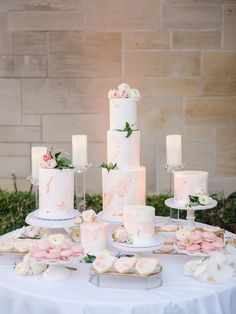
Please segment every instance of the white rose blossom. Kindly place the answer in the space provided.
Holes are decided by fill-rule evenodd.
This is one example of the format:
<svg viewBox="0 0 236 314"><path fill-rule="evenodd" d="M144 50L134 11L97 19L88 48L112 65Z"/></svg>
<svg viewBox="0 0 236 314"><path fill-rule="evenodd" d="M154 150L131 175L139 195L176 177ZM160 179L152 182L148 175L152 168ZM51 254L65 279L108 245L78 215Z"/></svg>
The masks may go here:
<svg viewBox="0 0 236 314"><path fill-rule="evenodd" d="M207 205L209 203L209 199L208 195L200 195L199 198L199 203L202 205Z"/></svg>
<svg viewBox="0 0 236 314"><path fill-rule="evenodd" d="M131 98L135 98L136 100L140 100L141 96L139 91L136 89L131 89L129 93L129 97Z"/></svg>
<svg viewBox="0 0 236 314"><path fill-rule="evenodd" d="M48 236L48 239L51 244L56 247L58 247L62 245L65 239L65 236L62 234L55 234Z"/></svg>
<svg viewBox="0 0 236 314"><path fill-rule="evenodd" d="M18 275L25 276L30 274L30 261L26 261L22 260L24 261L18 263L15 268L15 271Z"/></svg>
<svg viewBox="0 0 236 314"><path fill-rule="evenodd" d="M123 83L118 86L118 90L126 91L129 92L130 91L130 87L127 83Z"/></svg>
<svg viewBox="0 0 236 314"><path fill-rule="evenodd" d="M97 215L96 214L94 210L92 209L88 210L87 210L83 212L82 211L82 216L83 222L91 222L95 220L96 220Z"/></svg>
<svg viewBox="0 0 236 314"><path fill-rule="evenodd" d="M46 270L47 266L47 264L36 263L36 262L31 261L30 266L33 274L41 274Z"/></svg>

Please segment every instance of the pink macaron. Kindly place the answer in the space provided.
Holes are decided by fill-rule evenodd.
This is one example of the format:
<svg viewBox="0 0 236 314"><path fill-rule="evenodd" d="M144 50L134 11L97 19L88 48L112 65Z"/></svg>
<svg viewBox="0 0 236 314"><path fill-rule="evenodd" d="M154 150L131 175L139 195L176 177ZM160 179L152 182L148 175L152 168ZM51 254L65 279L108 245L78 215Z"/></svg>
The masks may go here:
<svg viewBox="0 0 236 314"><path fill-rule="evenodd" d="M44 240L39 241L38 246L39 249L45 251L49 251L51 247L51 246L50 242L46 239L42 239Z"/></svg>
<svg viewBox="0 0 236 314"><path fill-rule="evenodd" d="M77 256L83 254L84 250L81 246L73 245L71 249L75 256L76 255Z"/></svg>
<svg viewBox="0 0 236 314"><path fill-rule="evenodd" d="M60 257L63 259L67 259L75 254L73 252L71 249L64 249L66 250L62 250L60 253Z"/></svg>
<svg viewBox="0 0 236 314"><path fill-rule="evenodd" d="M201 243L203 238L202 237L202 233L196 232L197 231L193 232L190 238L190 242L194 244L198 244Z"/></svg>
<svg viewBox="0 0 236 314"><path fill-rule="evenodd" d="M214 242L217 236L213 233L211 232L204 232L203 235L203 240L207 242Z"/></svg>
<svg viewBox="0 0 236 314"><path fill-rule="evenodd" d="M31 255L35 258L39 260L44 259L46 254L46 252L41 250L36 250L31 253L29 254Z"/></svg>
<svg viewBox="0 0 236 314"><path fill-rule="evenodd" d="M186 245L185 245L181 242L180 241L176 241L176 244L177 248L181 250L185 250L186 249Z"/></svg>
<svg viewBox="0 0 236 314"><path fill-rule="evenodd" d="M48 259L59 259L60 257L60 251L56 250L52 250L54 249L51 250L45 254L45 257Z"/></svg>
<svg viewBox="0 0 236 314"><path fill-rule="evenodd" d="M213 246L214 244L215 250L220 251L222 251L224 247L224 242L221 238L217 237L216 240L216 241L212 242Z"/></svg>
<svg viewBox="0 0 236 314"><path fill-rule="evenodd" d="M193 244L186 246L186 248L187 252L192 253L199 252L201 250L201 246L198 244Z"/></svg>
<svg viewBox="0 0 236 314"><path fill-rule="evenodd" d="M203 241L201 245L201 249L203 253L208 253L215 250L215 246L210 242Z"/></svg>

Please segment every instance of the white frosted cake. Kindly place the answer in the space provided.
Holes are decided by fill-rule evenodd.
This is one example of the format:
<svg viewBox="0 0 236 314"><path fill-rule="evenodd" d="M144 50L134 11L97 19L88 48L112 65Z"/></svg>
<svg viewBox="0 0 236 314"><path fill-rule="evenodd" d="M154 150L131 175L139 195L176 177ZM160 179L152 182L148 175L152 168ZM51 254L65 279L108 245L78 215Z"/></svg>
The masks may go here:
<svg viewBox="0 0 236 314"><path fill-rule="evenodd" d="M85 253L86 253L97 256L100 252L108 248L108 224L104 222L100 221L91 221L93 222L88 222L82 223L80 226L81 238L81 245L84 249Z"/></svg>
<svg viewBox="0 0 236 314"><path fill-rule="evenodd" d="M61 170L57 169L53 169L39 168L39 209L38 213L40 217L51 219L58 219L70 217L74 210L74 169L63 169Z"/></svg>
<svg viewBox="0 0 236 314"><path fill-rule="evenodd" d="M184 205L188 203L189 201L189 195L194 196L200 194L207 194L208 192L208 173L204 171L176 171L178 172L174 172L174 195L175 201L179 203Z"/></svg>
<svg viewBox="0 0 236 314"><path fill-rule="evenodd" d="M132 128L132 129L136 130L138 128L137 121L137 110L136 99L134 98L122 98L118 97L120 98L110 98L109 102L110 112L110 130L116 130L123 129L126 121L127 122L128 122Z"/></svg>
<svg viewBox="0 0 236 314"><path fill-rule="evenodd" d="M132 239L134 244L147 244L154 241L155 233L155 208L150 206L128 206L124 208L123 219L124 227Z"/></svg>
<svg viewBox="0 0 236 314"><path fill-rule="evenodd" d="M110 129L107 133L107 164L115 167L109 169L107 168L102 169L103 210L103 214L107 217L122 216L124 207L128 205L145 205L146 191L146 171L145 167L140 166L140 131L138 130L137 115L137 100L139 100L140 96L139 92L135 89L131 89L127 84L121 84L117 90L110 90L108 95L110 106Z"/></svg>

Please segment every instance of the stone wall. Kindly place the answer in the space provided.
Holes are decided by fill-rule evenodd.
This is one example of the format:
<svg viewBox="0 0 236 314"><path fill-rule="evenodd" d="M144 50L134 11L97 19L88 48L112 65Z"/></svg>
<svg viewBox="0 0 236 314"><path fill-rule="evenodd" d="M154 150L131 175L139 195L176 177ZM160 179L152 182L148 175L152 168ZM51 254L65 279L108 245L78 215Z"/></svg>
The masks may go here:
<svg viewBox="0 0 236 314"><path fill-rule="evenodd" d="M148 193L168 191L168 177L162 167L165 162L165 134L181 133L183 137L183 158L187 169L200 169L208 171L210 175L210 191L223 191L227 194L236 189L236 4L235 0L59 0L0 0L0 186L12 189L11 173L13 169L18 177L18 184L21 189L27 189L29 185L25 178L30 172L30 145L55 145L60 149L71 152L71 135L77 133L88 134L89 142L89 159L93 165L88 174L88 192L97 192L101 191L101 178L99 164L106 159L106 131L108 127L108 100L106 96L109 88L117 86L121 82L126 82L140 90L143 97L139 105L139 123L142 134L142 164L148 168Z"/></svg>

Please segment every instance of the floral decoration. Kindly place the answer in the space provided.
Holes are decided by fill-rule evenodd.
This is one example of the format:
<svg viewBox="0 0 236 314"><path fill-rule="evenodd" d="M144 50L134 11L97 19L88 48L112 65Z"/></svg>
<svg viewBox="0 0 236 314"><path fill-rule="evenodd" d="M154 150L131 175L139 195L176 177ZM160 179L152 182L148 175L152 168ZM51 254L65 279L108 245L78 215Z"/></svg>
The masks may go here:
<svg viewBox="0 0 236 314"><path fill-rule="evenodd" d="M43 159L41 160L40 165L42 168L55 169L73 169L72 161L69 159L65 157L62 157L62 152L58 152L54 153L54 147L52 147L47 154L43 155Z"/></svg>
<svg viewBox="0 0 236 314"><path fill-rule="evenodd" d="M133 98L138 101L141 97L140 92L136 89L132 88L132 90L129 85L125 83L123 83L119 85L117 89L110 89L108 93L108 98Z"/></svg>
<svg viewBox="0 0 236 314"><path fill-rule="evenodd" d="M118 163L112 164L114 163L107 163L103 162L100 167L105 168L106 168L108 172L111 170L117 170L118 169L117 164Z"/></svg>
<svg viewBox="0 0 236 314"><path fill-rule="evenodd" d="M204 206L208 205L211 199L207 193L202 189L196 189L194 193L194 195L189 195L189 200L187 204L188 207L199 206L199 205Z"/></svg>

